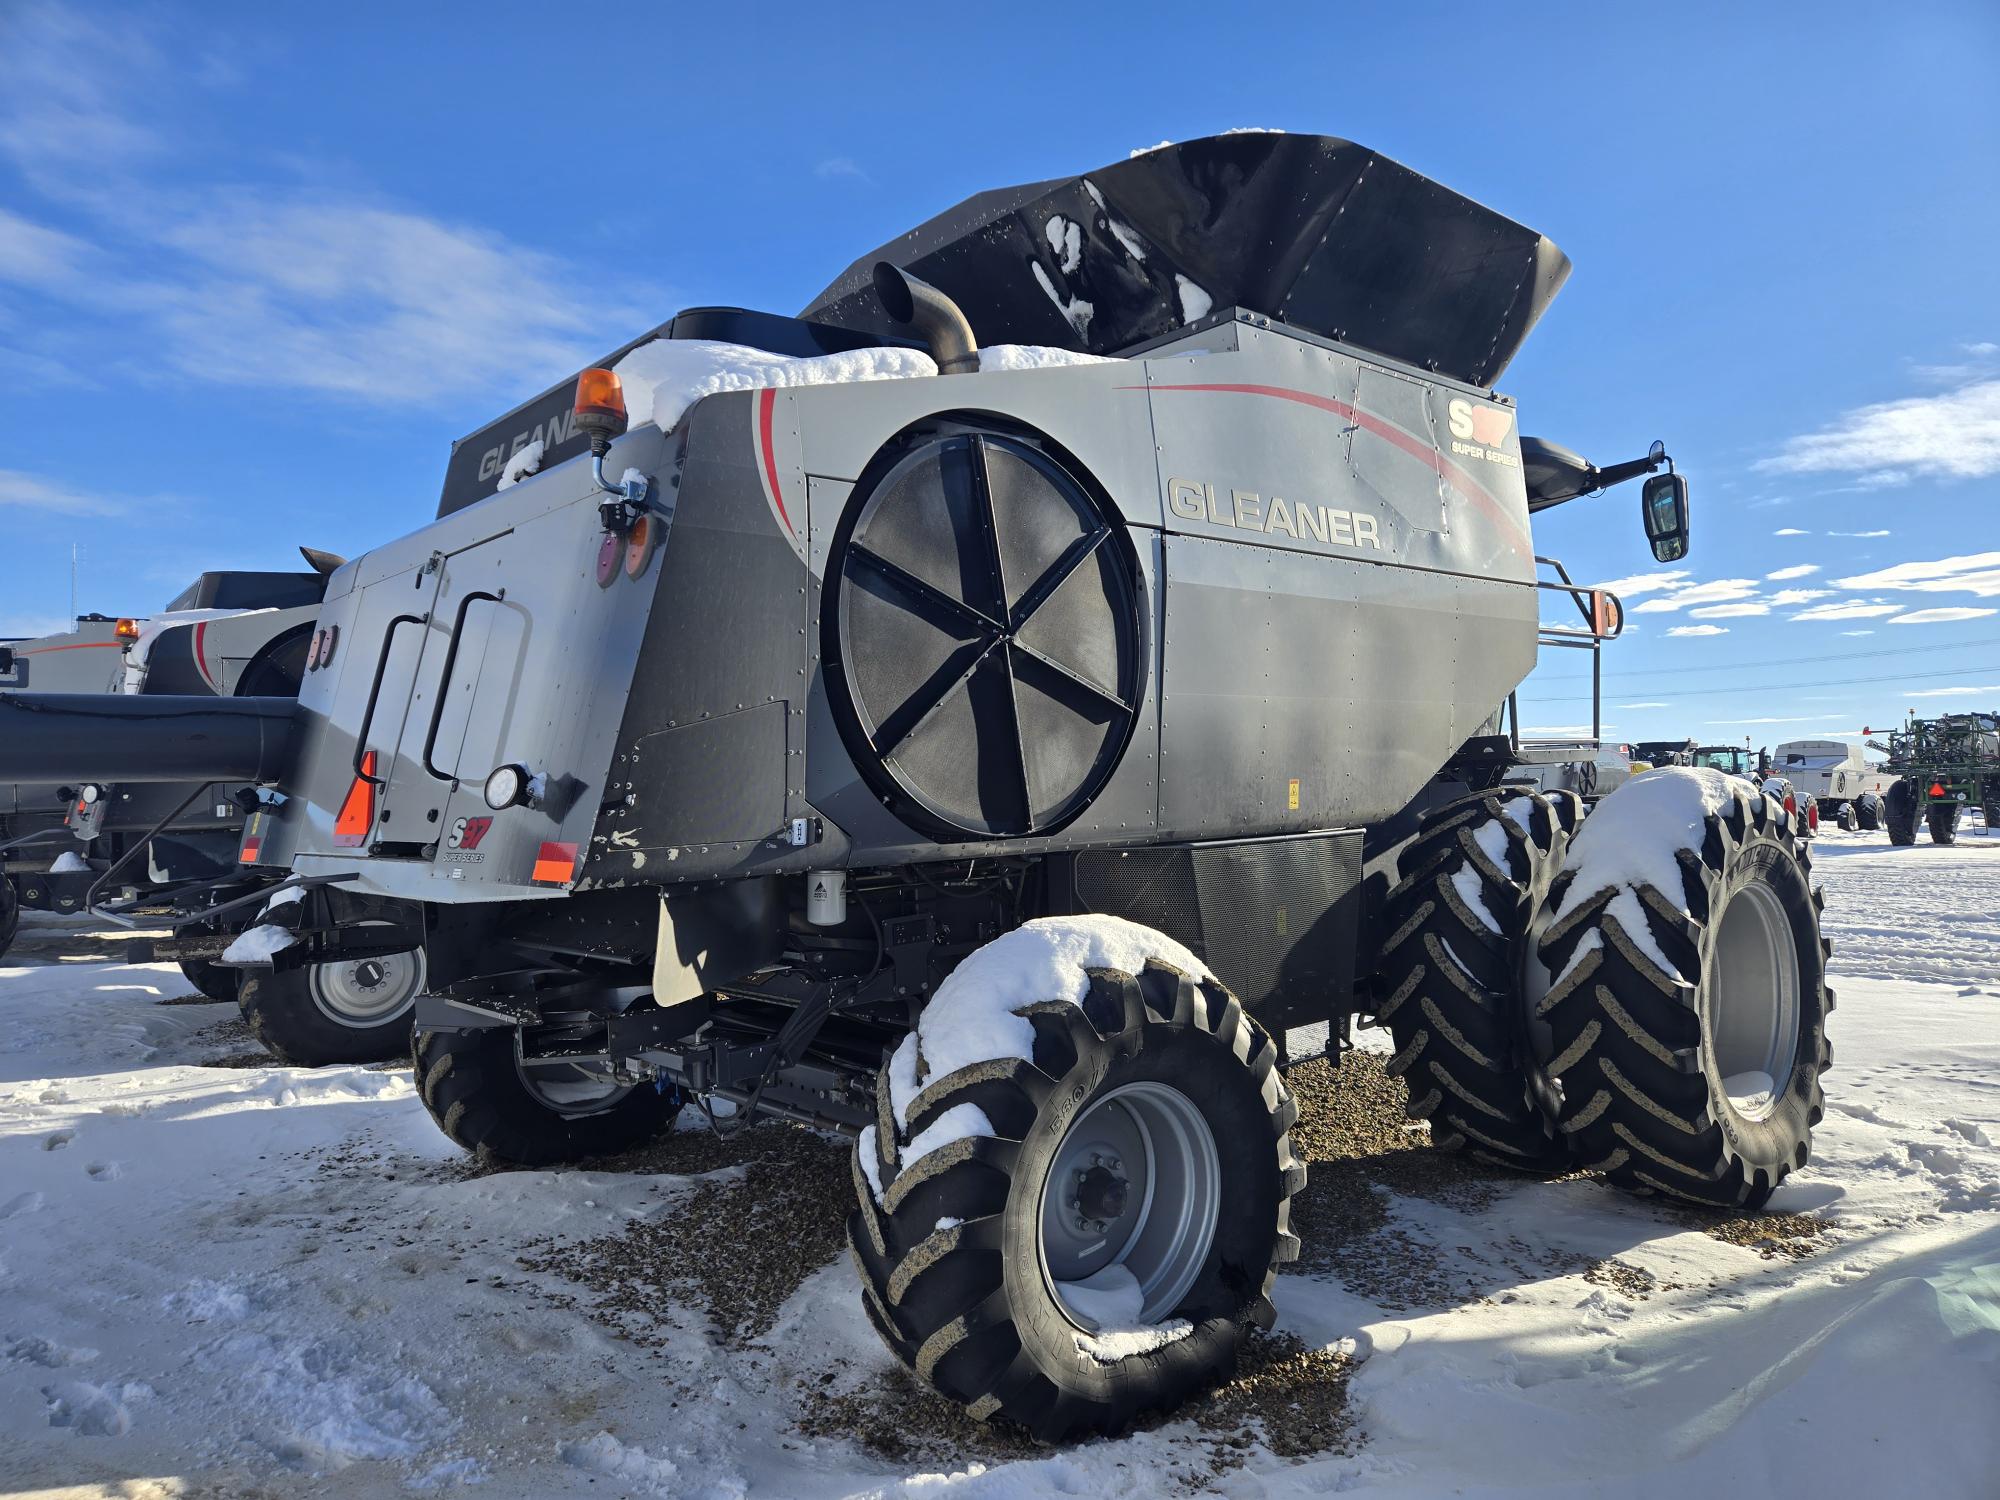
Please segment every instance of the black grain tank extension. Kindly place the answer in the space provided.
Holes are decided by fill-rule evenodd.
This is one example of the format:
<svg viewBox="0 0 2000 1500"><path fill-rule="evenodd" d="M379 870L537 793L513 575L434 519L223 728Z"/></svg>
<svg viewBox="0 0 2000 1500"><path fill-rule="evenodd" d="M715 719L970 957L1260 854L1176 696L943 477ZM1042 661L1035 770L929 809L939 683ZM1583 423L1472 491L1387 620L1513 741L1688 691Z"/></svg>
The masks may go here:
<svg viewBox="0 0 2000 1500"><path fill-rule="evenodd" d="M1095 172L977 194L851 264L801 315L807 319L882 335L894 331L871 288L871 266L885 258L938 287L960 304L981 343L1042 344L1109 355L1170 333L1210 309L1243 308L1481 387L1492 387L1565 280L1570 262L1550 240L1362 146L1331 137L1246 131L1165 146Z"/></svg>

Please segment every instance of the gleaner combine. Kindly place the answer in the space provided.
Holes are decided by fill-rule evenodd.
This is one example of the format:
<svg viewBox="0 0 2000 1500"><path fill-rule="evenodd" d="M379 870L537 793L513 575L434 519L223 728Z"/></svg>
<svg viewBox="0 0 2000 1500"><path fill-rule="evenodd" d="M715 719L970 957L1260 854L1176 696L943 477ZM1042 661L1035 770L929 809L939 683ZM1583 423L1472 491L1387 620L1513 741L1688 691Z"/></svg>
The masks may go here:
<svg viewBox="0 0 2000 1500"><path fill-rule="evenodd" d="M1582 816L1575 796L1500 785L1515 756L1498 712L1547 642L1615 636L1616 600L1538 576L1532 514L1643 474L1642 521L1661 560L1686 552L1687 487L1661 451L1607 469L1518 434L1514 404L1492 388L1569 271L1550 241L1362 147L1329 138L1239 134L1164 148L1090 174L979 194L852 265L797 320L717 308L686 314L459 446L438 521L345 565L332 577L298 707L250 702L211 714L210 771L262 782L254 862L287 871L300 950L341 930L325 896L419 905L431 983L415 1018L418 1086L444 1131L465 1146L542 1164L632 1145L696 1104L723 1130L767 1114L857 1135L851 1242L868 1312L886 1344L943 1393L1050 1438L1114 1429L1226 1373L1296 1247L1287 1210L1305 1175L1289 1144L1288 1032L1376 1017L1435 1141L1537 1171L1583 1166L1628 1186L1720 1205L1757 1205L1808 1155L1831 1003L1805 853L1782 806L1715 772L1673 768L1638 777ZM1543 589L1575 599L1583 624L1553 633L1538 624Z"/></svg>

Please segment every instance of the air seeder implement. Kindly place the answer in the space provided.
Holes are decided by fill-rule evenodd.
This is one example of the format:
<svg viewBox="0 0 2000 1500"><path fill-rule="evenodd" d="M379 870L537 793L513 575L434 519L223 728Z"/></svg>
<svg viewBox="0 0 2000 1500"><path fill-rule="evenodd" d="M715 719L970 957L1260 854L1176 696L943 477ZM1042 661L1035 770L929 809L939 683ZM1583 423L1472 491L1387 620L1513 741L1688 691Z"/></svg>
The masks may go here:
<svg viewBox="0 0 2000 1500"><path fill-rule="evenodd" d="M1236 134L1161 149L1093 173L979 194L852 265L796 319L720 308L686 313L460 445L437 521L340 569L318 621L336 647L305 679L290 736L259 760L258 861L305 885L421 907L430 984L415 1017L418 1087L451 1138L515 1161L549 1163L632 1145L698 1108L723 1130L770 1115L856 1136L852 1247L869 1316L889 1347L947 1396L1051 1438L1115 1429L1226 1374L1296 1248L1287 1206L1303 1184L1284 1072L1301 1028L1379 1019L1434 1141L1539 1172L1585 1166L1625 1185L1720 1205L1759 1204L1807 1155L1831 1002L1805 852L1783 807L1720 774L1677 768L1636 777L1583 816L1575 796L1501 784L1516 760L1499 709L1535 663L1544 593L1568 595L1591 643L1616 634L1616 600L1542 575L1534 514L1643 475L1642 519L1658 558L1685 553L1688 490L1662 451L1607 469L1519 436L1516 406L1493 386L1569 272L1549 240L1359 145L1320 137Z"/></svg>

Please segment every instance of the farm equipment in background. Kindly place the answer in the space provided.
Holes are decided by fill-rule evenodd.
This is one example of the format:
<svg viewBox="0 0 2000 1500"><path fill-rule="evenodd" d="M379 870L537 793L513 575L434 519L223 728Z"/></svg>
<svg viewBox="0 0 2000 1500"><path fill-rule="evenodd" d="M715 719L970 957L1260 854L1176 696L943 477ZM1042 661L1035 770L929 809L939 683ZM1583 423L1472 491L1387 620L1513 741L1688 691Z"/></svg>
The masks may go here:
<svg viewBox="0 0 2000 1500"><path fill-rule="evenodd" d="M1884 795L1884 816L1892 844L1913 845L1919 823L1927 824L1933 843L1952 844L1965 808L1980 808L1985 831L1990 836L2000 819L2000 713L1968 712L1923 719L1912 714L1903 728L1887 731L1881 739L1870 738L1866 745L1887 755L1884 770L1896 778Z"/></svg>
<svg viewBox="0 0 2000 1500"><path fill-rule="evenodd" d="M1777 746L1772 757L1772 770L1792 783L1803 797L1813 797L1823 818L1838 818L1842 826L1870 832L1879 827L1883 796L1896 778L1882 763L1868 760L1862 742L1819 739L1786 742Z"/></svg>
<svg viewBox="0 0 2000 1500"><path fill-rule="evenodd" d="M696 1106L720 1132L769 1116L854 1135L851 1247L868 1316L889 1349L949 1398L1052 1439L1121 1429L1227 1375L1251 1326L1270 1327L1276 1269L1296 1255L1289 1036L1371 1017L1392 1031L1411 1109L1439 1146L1726 1207L1759 1206L1808 1155L1831 1005L1807 854L1784 808L1725 777L1682 767L1635 779L1597 804L1503 783L1521 747L1501 718L1542 645L1597 645L1619 633L1615 597L1538 577L1534 515L1642 475L1641 520L1657 561L1687 553L1687 486L1662 449L1609 468L1519 436L1515 405L1492 388L1569 270L1550 241L1359 145L1321 137L1253 134L1191 140L1078 176L980 193L852 265L797 319L722 308L684 316L458 445L437 521L337 569L314 632L338 645L297 698L214 703L213 773L258 783L245 859L277 875L262 914L363 899L418 912L428 970L415 1021L418 1090L444 1132L464 1147L541 1165L638 1144ZM1546 589L1576 600L1583 628L1541 625ZM1619 924L1672 912L1666 945L1633 941ZM1663 886L1630 873L1635 844L1673 875ZM131 762L137 742L101 746L103 775ZM337 910L300 924L338 937L353 924Z"/></svg>

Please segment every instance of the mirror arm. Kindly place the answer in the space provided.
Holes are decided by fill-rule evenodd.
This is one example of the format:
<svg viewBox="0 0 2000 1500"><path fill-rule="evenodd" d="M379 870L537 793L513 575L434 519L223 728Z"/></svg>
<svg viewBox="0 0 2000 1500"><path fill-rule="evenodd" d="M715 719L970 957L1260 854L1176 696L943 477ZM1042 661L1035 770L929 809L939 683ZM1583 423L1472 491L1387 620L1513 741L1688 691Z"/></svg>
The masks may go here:
<svg viewBox="0 0 2000 1500"><path fill-rule="evenodd" d="M1590 476L1590 487L1585 493L1594 494L1637 477L1655 472L1664 465L1672 473L1673 467L1671 458L1665 453L1663 445L1656 442L1647 457L1613 465L1600 469L1593 467Z"/></svg>

